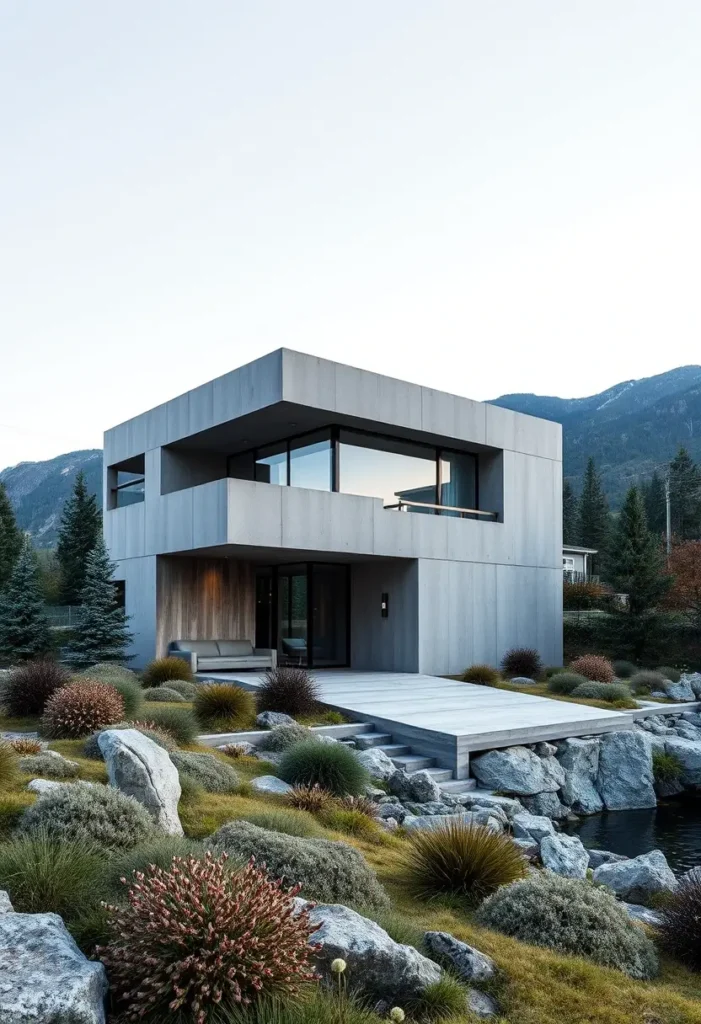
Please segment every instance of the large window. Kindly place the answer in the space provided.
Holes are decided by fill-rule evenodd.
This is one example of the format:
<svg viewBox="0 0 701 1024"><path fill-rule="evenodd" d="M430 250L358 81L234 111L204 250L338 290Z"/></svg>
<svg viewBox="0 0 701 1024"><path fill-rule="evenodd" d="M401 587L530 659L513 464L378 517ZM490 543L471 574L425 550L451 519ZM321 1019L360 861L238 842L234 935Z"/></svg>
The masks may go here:
<svg viewBox="0 0 701 1024"><path fill-rule="evenodd" d="M471 454L442 451L440 456L439 473L439 504L454 508L477 509L477 502L476 458ZM459 516L459 512L446 509L440 514Z"/></svg>
<svg viewBox="0 0 701 1024"><path fill-rule="evenodd" d="M124 462L110 467L108 478L110 482L109 503L109 508L114 509L137 503L143 502L145 495L145 457L143 454L134 457Z"/></svg>
<svg viewBox="0 0 701 1024"><path fill-rule="evenodd" d="M289 464L289 484L295 486L326 491L332 490L332 448L330 431L326 430L315 434L307 435L290 443Z"/></svg>
<svg viewBox="0 0 701 1024"><path fill-rule="evenodd" d="M402 500L435 505L437 501L436 480L436 449L411 444L406 442L375 437L341 429L339 443L339 490L346 493L382 498L386 506L395 504Z"/></svg>

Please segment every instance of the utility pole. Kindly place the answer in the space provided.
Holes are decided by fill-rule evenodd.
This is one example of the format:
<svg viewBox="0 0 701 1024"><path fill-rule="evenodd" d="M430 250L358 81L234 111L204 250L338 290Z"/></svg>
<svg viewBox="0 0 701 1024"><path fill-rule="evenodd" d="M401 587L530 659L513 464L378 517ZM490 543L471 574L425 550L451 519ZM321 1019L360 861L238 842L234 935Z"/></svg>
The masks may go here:
<svg viewBox="0 0 701 1024"><path fill-rule="evenodd" d="M670 486L670 479L668 474L665 478L665 494L666 516L666 548L667 556L669 557L671 550L671 509Z"/></svg>

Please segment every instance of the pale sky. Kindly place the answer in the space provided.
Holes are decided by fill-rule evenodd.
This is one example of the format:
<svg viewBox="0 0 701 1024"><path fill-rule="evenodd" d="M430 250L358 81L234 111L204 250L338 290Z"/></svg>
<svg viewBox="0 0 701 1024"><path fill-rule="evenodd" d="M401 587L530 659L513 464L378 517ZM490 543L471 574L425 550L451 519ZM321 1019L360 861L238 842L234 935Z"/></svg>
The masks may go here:
<svg viewBox="0 0 701 1024"><path fill-rule="evenodd" d="M701 361L701 4L695 0L361 0L350 4L324 0L105 0L0 0L0 467L102 444L102 430L282 344L482 400L516 390L581 397L618 382Z"/></svg>

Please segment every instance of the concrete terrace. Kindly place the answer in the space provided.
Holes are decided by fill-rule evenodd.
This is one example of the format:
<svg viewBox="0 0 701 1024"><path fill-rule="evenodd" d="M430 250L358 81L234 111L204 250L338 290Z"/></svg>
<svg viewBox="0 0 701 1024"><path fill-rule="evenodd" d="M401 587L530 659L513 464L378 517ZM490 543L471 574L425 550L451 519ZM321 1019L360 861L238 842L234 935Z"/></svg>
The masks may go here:
<svg viewBox="0 0 701 1024"><path fill-rule="evenodd" d="M392 735L395 741L410 745L415 752L435 759L439 765L453 770L456 778L465 778L469 773L469 753L495 748L631 728L634 719L630 713L612 711L535 696L526 692L515 692L460 682L434 676L409 673L371 672L338 669L313 671L323 702L344 713L353 720L370 723ZM201 674L200 679L235 682L249 689L257 689L263 674L248 672Z"/></svg>

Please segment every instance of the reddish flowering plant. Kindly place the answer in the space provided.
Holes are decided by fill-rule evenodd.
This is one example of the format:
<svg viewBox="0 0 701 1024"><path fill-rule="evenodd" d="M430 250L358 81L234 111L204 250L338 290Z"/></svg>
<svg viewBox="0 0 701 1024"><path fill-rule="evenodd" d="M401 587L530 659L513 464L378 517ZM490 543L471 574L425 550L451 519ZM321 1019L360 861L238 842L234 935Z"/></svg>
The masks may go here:
<svg viewBox="0 0 701 1024"><path fill-rule="evenodd" d="M124 701L118 691L109 685L85 679L73 682L55 691L46 704L42 721L43 733L54 738L77 739L88 735L92 732L119 721L124 717Z"/></svg>
<svg viewBox="0 0 701 1024"><path fill-rule="evenodd" d="M309 939L319 926L310 922L311 903L298 911L293 898L300 888L284 889L281 881L272 881L252 860L238 873L228 868L226 853L217 858L207 851L204 858L174 858L168 871L150 864L146 873L136 872L130 885L127 906L107 906L112 941L96 950L108 971L113 991L129 1022L154 1014L184 1009L195 1024L206 1024L209 1009L246 1005L263 996L282 993L293 996L302 984L320 979L311 966L311 957L321 948Z"/></svg>

